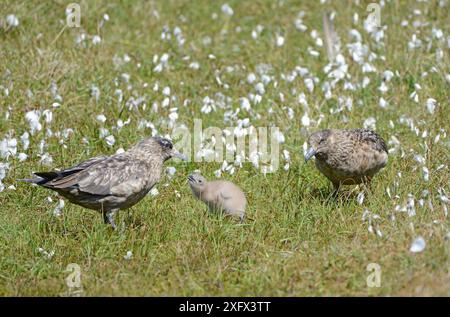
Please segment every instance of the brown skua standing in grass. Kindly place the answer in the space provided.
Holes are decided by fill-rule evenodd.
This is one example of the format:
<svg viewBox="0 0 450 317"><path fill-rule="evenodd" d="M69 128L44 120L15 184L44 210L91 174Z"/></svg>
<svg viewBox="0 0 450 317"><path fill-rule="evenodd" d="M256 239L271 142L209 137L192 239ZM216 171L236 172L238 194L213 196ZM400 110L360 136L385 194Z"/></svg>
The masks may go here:
<svg viewBox="0 0 450 317"><path fill-rule="evenodd" d="M152 137L139 142L127 151L110 156L101 156L92 158L71 168L60 171L40 172L33 173L38 177L31 179L24 179L24 181L33 183L55 191L73 203L84 207L102 212L105 222L115 228L114 215L118 210L128 208L134 205L144 198L147 194L160 179L163 169L163 163L170 158L175 157L185 160L185 156L174 149L172 144L169 140L159 137Z"/></svg>
<svg viewBox="0 0 450 317"><path fill-rule="evenodd" d="M336 192L341 185L350 185L370 182L375 174L387 164L388 160L388 152L385 141L376 133L367 129L353 129L349 130L327 129L312 133L308 140L309 148L304 156L306 162L314 156L316 166L320 172L328 178L333 184Z"/></svg>

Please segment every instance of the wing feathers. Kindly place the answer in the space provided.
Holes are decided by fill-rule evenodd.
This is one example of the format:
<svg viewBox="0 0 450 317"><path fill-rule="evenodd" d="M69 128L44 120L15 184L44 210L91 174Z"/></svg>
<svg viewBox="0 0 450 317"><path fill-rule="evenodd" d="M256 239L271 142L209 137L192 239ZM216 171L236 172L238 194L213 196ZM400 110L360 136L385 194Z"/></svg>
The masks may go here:
<svg viewBox="0 0 450 317"><path fill-rule="evenodd" d="M33 173L37 176L43 179L44 182L41 181L39 184L45 187L56 189L63 189L76 187L78 182L78 178L82 172L100 162L104 161L108 157L104 156L98 156L100 157L95 157L88 160L68 169L61 171L39 172Z"/></svg>

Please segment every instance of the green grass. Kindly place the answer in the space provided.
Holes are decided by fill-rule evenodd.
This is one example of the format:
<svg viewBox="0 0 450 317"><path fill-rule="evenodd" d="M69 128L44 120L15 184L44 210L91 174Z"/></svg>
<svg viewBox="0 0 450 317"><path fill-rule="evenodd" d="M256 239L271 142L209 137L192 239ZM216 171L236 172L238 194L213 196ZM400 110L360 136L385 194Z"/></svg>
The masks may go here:
<svg viewBox="0 0 450 317"><path fill-rule="evenodd" d="M58 296L67 291L65 268L70 263L77 263L82 271L83 295L211 296L388 295L450 295L449 270L450 243L444 237L450 230L438 189L449 193L449 83L444 76L450 73L448 8L438 8L438 3L391 2L381 9L381 22L386 25L384 46L377 45L363 29L362 21L366 16L366 2L358 6L347 0L322 5L315 1L227 1L235 12L231 18L223 15L220 1L81 1L82 29L64 28L66 1L6 1L0 5L0 21L13 12L21 21L17 28L0 30L0 141L8 136L18 138L30 128L24 114L32 109L52 109L54 120L47 125L41 117L43 129L30 137L30 147L24 152L19 141L18 151L29 155L23 163L14 157L0 159L10 165L0 197L0 296ZM278 126L287 140L280 148L291 151L290 169L265 175L248 163L223 177L240 185L247 194L249 219L243 225L207 213L205 207L192 196L185 177L197 168L211 179L221 163L166 163L178 169L172 180L165 176L158 186L159 196L147 197L129 211L120 211L117 221L124 228L116 232L104 225L100 215L67 202L60 217L52 215L59 198L52 192L15 181L28 176L33 171L67 167L97 154L111 154L151 134L151 129L138 129L139 119L151 121L161 135L172 132L167 123L170 107L178 107L178 122L192 127L194 118L202 118L204 126L226 127L236 125L236 120L224 122L224 111L239 109L239 99L256 91L245 78L261 64L271 65L271 80L260 104L252 106L252 113L240 110L238 118L249 118L255 127ZM387 141L394 135L401 141L401 151L390 155L388 166L376 176L362 206L355 201L359 190L354 186L345 187L338 199L330 198L331 185L314 167L313 163L304 164L302 150L306 137L300 119L305 111L297 98L302 91L307 96L310 119L323 118L319 126L312 125L308 131L326 127L345 128L361 127L368 117L376 118L376 129ZM320 86L327 77L323 70L327 62L325 49L316 46L309 33L315 28L322 39L322 13L326 10L336 10L335 25L353 84L361 83L365 75L371 79L368 87L345 91L343 81L338 83L330 100L325 99ZM372 62L378 72L364 74L350 56L345 45L353 41L347 34L352 27L360 31L363 43L385 60L377 59ZM290 74L298 66L306 67L321 80L310 94L300 76L290 83L281 79L281 74ZM231 99L225 107L205 115L200 110L205 96L217 99L217 92ZM374 261L382 267L381 288L368 288L366 266ZM381 216L376 223L383 236L370 233L362 215L365 209ZM417 214L413 217L395 210L396 205L405 206L409 193L414 194ZM88 38L85 47L76 45L74 38L83 31L90 36L99 34L103 41L95 47ZM169 65L161 74L154 71L153 55L170 54ZM388 84L389 90L383 95L378 90L384 70L399 72ZM40 165L39 144L42 139L54 162L50 166ZM331 116L330 110L338 108L338 97L352 97L353 107ZM145 96L147 107L129 110L124 102L131 97ZM425 251L415 254L408 251L413 239L420 235L426 239ZM414 159L415 153L423 155L430 173L430 182L422 180L422 167ZM111 149L98 134L102 125L115 136L116 142ZM309 29L305 32L297 31L293 22L301 9L306 12L303 22ZM52 81L56 83L63 100L61 107L53 109ZM164 86L169 86L175 98L167 108L161 107ZM433 27L443 30L444 41L434 39L430 49L426 48ZM418 205L424 189L429 190L433 210ZM410 51L407 46L414 32L423 42L421 48ZM55 133L68 128L74 131L61 146ZM116 68L112 58L126 54L132 58L130 62ZM177 25L182 29L185 43L179 46L172 32ZM438 104L433 115L427 112L426 98L435 98ZM402 115L411 118L419 131L418 136L407 124L399 122ZM119 131L111 129L119 118L132 121ZM161 41L161 34L166 24L172 33L171 41ZM418 104L409 97L417 82L420 86ZM101 92L98 102L91 97L90 88L94 84ZM276 48L275 37L278 32L286 38L284 46ZM258 24L265 26L257 41L251 34ZM390 103L386 110L377 105L381 95ZM38 248L56 252L50 260L39 252ZM117 106L116 89L122 89L124 101ZM101 29L97 26L105 12L110 18ZM320 51L320 57L309 56L308 46ZM284 106L294 109L295 118L290 120ZM103 125L95 117L103 112L108 119ZM417 29L412 24L414 20L430 23ZM199 62L201 69L195 70L188 67L193 60ZM128 84L119 78L124 72L131 76ZM444 58L436 60L436 50L443 49ZM360 14L358 25L352 22L354 12ZM217 83L216 76L229 86L228 90ZM129 249L133 254L131 261L123 259ZM159 103L158 113L151 110L154 101ZM204 46L203 38L211 37L211 45ZM420 9L423 14L413 17L413 9ZM409 26L399 26L402 20L409 20ZM53 130L53 137L46 134L46 128ZM392 199L386 194L387 186L391 189ZM188 106L182 106L186 99L192 100ZM159 91L152 90L155 83L159 84Z"/></svg>

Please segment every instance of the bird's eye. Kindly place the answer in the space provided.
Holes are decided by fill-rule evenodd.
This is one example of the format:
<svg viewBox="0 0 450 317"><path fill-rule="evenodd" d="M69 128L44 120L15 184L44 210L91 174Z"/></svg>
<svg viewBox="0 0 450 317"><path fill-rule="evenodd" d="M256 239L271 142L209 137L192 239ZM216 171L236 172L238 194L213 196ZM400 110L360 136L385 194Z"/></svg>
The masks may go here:
<svg viewBox="0 0 450 317"><path fill-rule="evenodd" d="M172 149L173 147L172 143L169 140L165 139L161 139L159 143L160 143L161 146L167 148Z"/></svg>
<svg viewBox="0 0 450 317"><path fill-rule="evenodd" d="M173 147L171 142L169 141L165 141L164 144L165 147L172 149L172 147Z"/></svg>

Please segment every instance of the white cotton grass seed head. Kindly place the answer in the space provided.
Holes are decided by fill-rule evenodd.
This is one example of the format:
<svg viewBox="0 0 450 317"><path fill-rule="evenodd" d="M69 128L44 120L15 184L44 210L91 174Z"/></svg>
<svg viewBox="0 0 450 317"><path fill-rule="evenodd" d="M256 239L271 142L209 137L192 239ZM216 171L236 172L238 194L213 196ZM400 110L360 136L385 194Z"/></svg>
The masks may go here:
<svg viewBox="0 0 450 317"><path fill-rule="evenodd" d="M278 143L283 143L285 142L285 138L282 132L278 130L277 129L274 133L274 136Z"/></svg>
<svg viewBox="0 0 450 317"><path fill-rule="evenodd" d="M276 45L277 47L281 47L283 46L285 42L285 38L281 35L277 34L276 37Z"/></svg>
<svg viewBox="0 0 450 317"><path fill-rule="evenodd" d="M376 119L374 117L370 117L366 119L363 124L363 127L367 129L376 130Z"/></svg>
<svg viewBox="0 0 450 317"><path fill-rule="evenodd" d="M449 202L448 196L444 193L441 191L439 191L440 195L439 196L440 201L444 204L448 204Z"/></svg>
<svg viewBox="0 0 450 317"><path fill-rule="evenodd" d="M51 110L47 109L45 110L44 110L42 114L44 117L44 121L48 124L52 122L53 118L53 114Z"/></svg>
<svg viewBox="0 0 450 317"><path fill-rule="evenodd" d="M14 138L6 138L0 141L0 158L8 159L11 155L13 157L16 155L17 151L17 140Z"/></svg>
<svg viewBox="0 0 450 317"><path fill-rule="evenodd" d="M22 152L18 154L18 158L20 162L21 162L25 161L28 157L28 155Z"/></svg>
<svg viewBox="0 0 450 317"><path fill-rule="evenodd" d="M189 69L190 68L194 70L198 70L200 68L200 64L198 62L194 61L195 62L191 62L189 65Z"/></svg>
<svg viewBox="0 0 450 317"><path fill-rule="evenodd" d="M421 155L419 154L415 154L413 157L416 162L422 165L426 163L426 159Z"/></svg>
<svg viewBox="0 0 450 317"><path fill-rule="evenodd" d="M249 111L251 109L251 105L249 99L245 97L243 97L239 99L240 103L240 106L242 110Z"/></svg>
<svg viewBox="0 0 450 317"><path fill-rule="evenodd" d="M232 16L234 13L233 9L230 7L228 3L226 3L222 5L221 8L222 13L228 16Z"/></svg>
<svg viewBox="0 0 450 317"><path fill-rule="evenodd" d="M383 79L387 82L388 82L394 77L394 73L392 71L388 70L386 70L383 74Z"/></svg>
<svg viewBox="0 0 450 317"><path fill-rule="evenodd" d="M171 94L171 90L170 87L166 86L165 88L164 86L162 93L163 91L163 95L168 96L172 95Z"/></svg>
<svg viewBox="0 0 450 317"><path fill-rule="evenodd" d="M314 81L310 78L306 78L305 80L304 78L304 83L306 87L309 92L313 92L314 88Z"/></svg>
<svg viewBox="0 0 450 317"><path fill-rule="evenodd" d="M166 172L169 177L170 178L171 178L175 175L176 171L176 168L172 166L170 166L166 168Z"/></svg>
<svg viewBox="0 0 450 317"><path fill-rule="evenodd" d="M432 98L428 98L426 102L426 107L427 109L430 114L433 114L436 106L436 100Z"/></svg>
<svg viewBox="0 0 450 317"><path fill-rule="evenodd" d="M107 135L109 136L105 137L105 140L108 146L112 147L115 143L115 137L112 135Z"/></svg>
<svg viewBox="0 0 450 317"><path fill-rule="evenodd" d="M51 166L53 164L53 160L52 156L48 153L47 152L40 155L40 159L39 162L44 165L49 166Z"/></svg>
<svg viewBox="0 0 450 317"><path fill-rule="evenodd" d="M124 257L125 260L131 260L133 255L132 252L133 251L127 251L126 255Z"/></svg>
<svg viewBox="0 0 450 317"><path fill-rule="evenodd" d="M218 178L222 176L222 170L220 169L215 171L214 170L214 175Z"/></svg>
<svg viewBox="0 0 450 317"><path fill-rule="evenodd" d="M97 45L101 43L102 40L100 36L99 35L95 35L92 37L92 41L93 45Z"/></svg>
<svg viewBox="0 0 450 317"><path fill-rule="evenodd" d="M19 20L16 15L12 14L8 14L10 15L7 15L6 20L7 25L12 28L17 27L19 24Z"/></svg>
<svg viewBox="0 0 450 317"><path fill-rule="evenodd" d="M263 95L265 92L265 88L263 83L261 82L260 82L255 85L255 89L259 95Z"/></svg>
<svg viewBox="0 0 450 317"><path fill-rule="evenodd" d="M419 236L415 238L412 243L409 250L413 253L418 253L423 252L426 246L426 243L423 237L421 236Z"/></svg>
<svg viewBox="0 0 450 317"><path fill-rule="evenodd" d="M28 123L30 127L30 134L33 135L37 132L41 131L42 130L42 126L40 122L39 123L40 116L40 112L35 110L31 110L33 111L29 111L25 114L25 118Z"/></svg>
<svg viewBox="0 0 450 317"><path fill-rule="evenodd" d="M408 196L406 210L409 217L412 217L416 215L415 202L414 196L410 193Z"/></svg>
<svg viewBox="0 0 450 317"><path fill-rule="evenodd" d="M2 182L2 181L6 176L9 169L9 165L8 163L4 163L0 162L0 191L1 193L4 189L4 186Z"/></svg>
<svg viewBox="0 0 450 317"><path fill-rule="evenodd" d="M357 201L359 205L362 205L364 201L365 196L364 192L360 192L357 196Z"/></svg>
<svg viewBox="0 0 450 317"><path fill-rule="evenodd" d="M422 168L423 174L423 178L425 182L428 182L429 180L429 171L427 167L423 166Z"/></svg>
<svg viewBox="0 0 450 317"><path fill-rule="evenodd" d="M307 112L305 112L301 119L301 122L304 127L309 127L311 123L311 121L309 117Z"/></svg>
<svg viewBox="0 0 450 317"><path fill-rule="evenodd" d="M169 119L171 122L175 122L178 118L178 113L176 112L171 112L169 115Z"/></svg>
<svg viewBox="0 0 450 317"><path fill-rule="evenodd" d="M289 151L284 149L283 152L283 156L286 161L290 161L290 155Z"/></svg>
<svg viewBox="0 0 450 317"><path fill-rule="evenodd" d="M90 89L91 89L91 97L93 97L96 101L97 102L99 100L100 96L100 90L97 86L93 85L92 85Z"/></svg>
<svg viewBox="0 0 450 317"><path fill-rule="evenodd" d="M53 215L57 217L59 217L60 216L65 205L65 203L63 199L59 199L58 205L57 205L53 211Z"/></svg>
<svg viewBox="0 0 450 317"><path fill-rule="evenodd" d="M157 196L159 193L158 189L155 187L150 190L149 195L153 196Z"/></svg>
<svg viewBox="0 0 450 317"><path fill-rule="evenodd" d="M50 260L52 259L55 253L55 251L54 250L50 251L46 251L46 250L40 247L36 250L47 259Z"/></svg>
<svg viewBox="0 0 450 317"><path fill-rule="evenodd" d="M129 82L131 77L130 74L126 73L122 73L120 76L121 80L126 83L128 83Z"/></svg>
<svg viewBox="0 0 450 317"><path fill-rule="evenodd" d="M99 136L100 138L104 138L109 135L109 130L105 128L101 127L99 130Z"/></svg>
<svg viewBox="0 0 450 317"><path fill-rule="evenodd" d="M107 119L105 115L103 114L98 115L96 116L96 120L102 123L106 122Z"/></svg>
<svg viewBox="0 0 450 317"><path fill-rule="evenodd" d="M379 101L379 106L384 109L387 108L388 104L388 103L385 99L381 97Z"/></svg>
<svg viewBox="0 0 450 317"><path fill-rule="evenodd" d="M253 73L251 73L247 75L247 82L250 84L254 83L256 80L256 75Z"/></svg>

